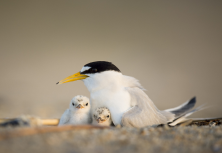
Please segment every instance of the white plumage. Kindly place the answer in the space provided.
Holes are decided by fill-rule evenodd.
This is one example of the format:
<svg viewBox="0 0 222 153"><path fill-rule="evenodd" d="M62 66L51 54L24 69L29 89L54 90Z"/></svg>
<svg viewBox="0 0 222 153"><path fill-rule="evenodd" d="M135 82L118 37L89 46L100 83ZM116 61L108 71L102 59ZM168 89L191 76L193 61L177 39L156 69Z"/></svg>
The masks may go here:
<svg viewBox="0 0 222 153"><path fill-rule="evenodd" d="M92 105L91 106L92 112L94 112L96 108L102 107L106 107L110 110L113 121L115 125L120 124L122 115L124 113L131 107L130 99L130 95L128 91L124 88L125 81L122 74L117 72L111 71L105 71L105 72L93 74L87 74L91 77L89 77L83 80L84 83L90 93L90 100Z"/></svg>
<svg viewBox="0 0 222 153"><path fill-rule="evenodd" d="M110 110L113 121L115 125L121 124L122 117L123 113L125 118L123 121L127 120L131 120L130 122L134 122L133 126L136 127L151 125L156 124L165 124L169 121L173 120L174 116L172 113L158 110L153 103L149 98L144 92L142 87L136 79L132 77L126 76L121 73L113 71L104 71L104 72L93 74L86 74L91 77L89 77L83 80L84 83L90 93L90 98L92 111L99 107L106 107ZM136 109L137 115L130 113ZM140 104L143 106L138 108L138 104ZM129 109L134 106L137 106L131 109ZM141 111L145 109L147 111ZM126 125L129 126L130 123Z"/></svg>
<svg viewBox="0 0 222 153"><path fill-rule="evenodd" d="M70 124L76 125L85 124L90 124L91 122L90 107L90 103L88 98L84 96L78 95L79 96L75 96L71 101L69 107L63 114L60 119L59 125Z"/></svg>
<svg viewBox="0 0 222 153"><path fill-rule="evenodd" d="M159 110L145 93L143 88L140 84L135 78L123 75L120 71L116 66L109 62L103 61L98 61L86 64L81 70L81 71L64 79L57 83L58 84L79 80L83 80L84 83L90 93L90 99L92 112L95 112L96 109L102 107L107 107L110 111L112 120L115 125L119 125L130 127L142 127L163 124L172 124L184 120L184 119L177 120L182 117L184 118L188 115L185 114L191 114L198 110L190 111L194 106L196 102L195 98L194 98L178 107L172 109L164 110Z"/></svg>

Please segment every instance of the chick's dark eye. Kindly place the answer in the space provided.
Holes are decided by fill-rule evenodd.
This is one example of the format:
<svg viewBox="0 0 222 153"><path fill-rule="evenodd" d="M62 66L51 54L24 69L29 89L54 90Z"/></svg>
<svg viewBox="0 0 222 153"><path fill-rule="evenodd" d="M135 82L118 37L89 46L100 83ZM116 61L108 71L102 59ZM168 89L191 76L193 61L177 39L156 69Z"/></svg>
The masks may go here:
<svg viewBox="0 0 222 153"><path fill-rule="evenodd" d="M86 103L86 106L88 106L88 103Z"/></svg>
<svg viewBox="0 0 222 153"><path fill-rule="evenodd" d="M74 103L71 104L74 106Z"/></svg>
<svg viewBox="0 0 222 153"><path fill-rule="evenodd" d="M109 115L106 117L109 118Z"/></svg>

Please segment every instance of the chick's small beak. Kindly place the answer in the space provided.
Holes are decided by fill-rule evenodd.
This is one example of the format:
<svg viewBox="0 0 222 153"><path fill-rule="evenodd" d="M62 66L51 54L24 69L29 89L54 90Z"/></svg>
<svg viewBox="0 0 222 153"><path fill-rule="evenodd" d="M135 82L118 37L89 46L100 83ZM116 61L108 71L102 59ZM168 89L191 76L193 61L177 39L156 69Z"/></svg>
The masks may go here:
<svg viewBox="0 0 222 153"><path fill-rule="evenodd" d="M80 109L84 108L80 103L76 108Z"/></svg>
<svg viewBox="0 0 222 153"><path fill-rule="evenodd" d="M79 80L85 79L85 78L89 77L89 76L82 74L79 72L77 73L72 75L56 83L57 84L61 84L74 81Z"/></svg>
<svg viewBox="0 0 222 153"><path fill-rule="evenodd" d="M97 120L98 123L102 123L106 121L106 120L101 118L100 116Z"/></svg>

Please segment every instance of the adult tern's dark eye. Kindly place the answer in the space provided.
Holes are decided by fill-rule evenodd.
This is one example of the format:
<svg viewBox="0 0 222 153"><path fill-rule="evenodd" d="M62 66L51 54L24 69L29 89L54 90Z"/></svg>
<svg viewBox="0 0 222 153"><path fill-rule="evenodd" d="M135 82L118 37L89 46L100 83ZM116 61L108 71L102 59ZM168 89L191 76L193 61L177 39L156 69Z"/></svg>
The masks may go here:
<svg viewBox="0 0 222 153"><path fill-rule="evenodd" d="M92 69L93 72L97 72L97 69Z"/></svg>
<svg viewBox="0 0 222 153"><path fill-rule="evenodd" d="M109 118L109 115L106 117Z"/></svg>
<svg viewBox="0 0 222 153"><path fill-rule="evenodd" d="M86 106L88 106L88 103L86 103Z"/></svg>

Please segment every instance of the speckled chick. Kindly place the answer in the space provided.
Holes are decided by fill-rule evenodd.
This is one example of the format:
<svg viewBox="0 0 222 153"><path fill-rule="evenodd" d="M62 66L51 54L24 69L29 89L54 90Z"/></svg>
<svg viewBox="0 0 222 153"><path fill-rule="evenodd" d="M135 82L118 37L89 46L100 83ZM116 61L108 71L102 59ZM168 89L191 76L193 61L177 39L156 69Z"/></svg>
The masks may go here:
<svg viewBox="0 0 222 153"><path fill-rule="evenodd" d="M93 114L93 120L92 124L94 125L107 126L111 126L112 123L111 114L108 108L104 107L100 107L96 109Z"/></svg>

